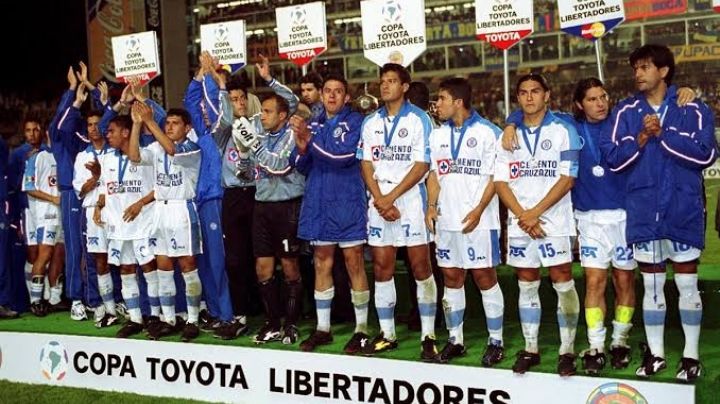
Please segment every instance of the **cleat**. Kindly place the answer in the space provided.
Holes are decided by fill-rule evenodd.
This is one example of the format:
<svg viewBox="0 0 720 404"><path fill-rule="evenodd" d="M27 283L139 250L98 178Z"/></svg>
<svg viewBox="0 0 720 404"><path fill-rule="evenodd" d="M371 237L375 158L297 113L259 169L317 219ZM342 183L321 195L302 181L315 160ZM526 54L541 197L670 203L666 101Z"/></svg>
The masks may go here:
<svg viewBox="0 0 720 404"><path fill-rule="evenodd" d="M125 303L123 302L116 302L115 307L116 311L116 315L120 317L124 317L127 320L131 319L130 318L130 313L129 315L128 309Z"/></svg>
<svg viewBox="0 0 720 404"><path fill-rule="evenodd" d="M3 305L0 305L0 319L12 319L17 318L19 317L19 313Z"/></svg>
<svg viewBox="0 0 720 404"><path fill-rule="evenodd" d="M586 375L597 376L603 370L606 363L606 355L596 349L588 349L581 354L582 363L583 369Z"/></svg>
<svg viewBox="0 0 720 404"><path fill-rule="evenodd" d="M282 337L279 327L274 327L270 325L267 321L264 326L259 330L258 334L253 337L253 341L257 344L262 344L270 342L281 341Z"/></svg>
<svg viewBox="0 0 720 404"><path fill-rule="evenodd" d="M43 301L36 301L38 302L31 303L30 309L33 314L38 317L45 317L47 314L47 307L44 303Z"/></svg>
<svg viewBox="0 0 720 404"><path fill-rule="evenodd" d="M218 319L214 317L210 314L208 310L200 310L198 320L198 325L201 330L206 331L213 331L216 326L217 328Z"/></svg>
<svg viewBox="0 0 720 404"><path fill-rule="evenodd" d="M132 335L137 334L142 332L143 328L142 324L131 321L127 321L123 327L116 333L116 338L127 338Z"/></svg>
<svg viewBox="0 0 720 404"><path fill-rule="evenodd" d="M181 342L188 342L198 337L200 333L200 329L196 323L187 322L184 327L181 334Z"/></svg>
<svg viewBox="0 0 720 404"><path fill-rule="evenodd" d="M182 318L176 316L175 324L170 324L166 322L160 322L151 328L148 329L148 338L152 340L158 340L163 337L169 336L175 334L179 332L184 329L185 322Z"/></svg>
<svg viewBox="0 0 720 404"><path fill-rule="evenodd" d="M49 304L48 302L48 313L61 312L65 312L70 311L71 307L67 300L62 300L56 304Z"/></svg>
<svg viewBox="0 0 720 404"><path fill-rule="evenodd" d="M109 313L106 313L100 320L95 322L95 327L99 328L103 328L111 326L117 324L119 320L118 317Z"/></svg>
<svg viewBox="0 0 720 404"><path fill-rule="evenodd" d="M344 353L350 355L354 355L362 351L363 347L369 343L369 336L362 332L357 332L352 335L351 339L347 342L343 349Z"/></svg>
<svg viewBox="0 0 720 404"><path fill-rule="evenodd" d="M611 356L611 366L615 369L622 369L627 368L630 362L631 358L630 354L631 350L630 347L617 345L611 347L609 352Z"/></svg>
<svg viewBox="0 0 720 404"><path fill-rule="evenodd" d="M323 345L327 345L333 342L333 338L331 333L323 331L316 330L306 339L300 343L300 348L302 351L309 352L314 351L317 346Z"/></svg>
<svg viewBox="0 0 720 404"><path fill-rule="evenodd" d="M421 344L421 360L425 362L434 362L437 355L438 355L438 351L436 345L436 339L430 336L426 336L423 340Z"/></svg>
<svg viewBox="0 0 720 404"><path fill-rule="evenodd" d="M82 321L88 319L85 306L79 301L74 301L71 307L70 312L70 318L75 321Z"/></svg>
<svg viewBox="0 0 720 404"><path fill-rule="evenodd" d="M640 377L647 377L652 376L658 373L663 370L667 367L665 359L657 356L653 356L651 351L646 343L640 343L640 347L642 354L642 362L641 366L636 369L636 375Z"/></svg>
<svg viewBox="0 0 720 404"><path fill-rule="evenodd" d="M681 358L680 366L676 375L676 379L683 382L690 383L694 382L702 373L702 366L699 360L685 357Z"/></svg>
<svg viewBox="0 0 720 404"><path fill-rule="evenodd" d="M244 322L240 319L237 318L230 322L218 322L213 335L216 339L217 338L224 340L229 340L237 338L239 336L247 334L249 330L249 326Z"/></svg>
<svg viewBox="0 0 720 404"><path fill-rule="evenodd" d="M436 363L447 364L451 359L462 356L466 355L466 350L463 344L455 344L449 341L448 341L441 351L434 358Z"/></svg>
<svg viewBox="0 0 720 404"><path fill-rule="evenodd" d="M504 358L504 349L501 342L496 340L492 340L487 346L485 351L481 359L482 366L487 367L491 367L501 362Z"/></svg>
<svg viewBox="0 0 720 404"><path fill-rule="evenodd" d="M513 372L519 374L524 374L532 367L540 364L540 357L539 353L532 353L522 350L517 353L517 358L512 368Z"/></svg>
<svg viewBox="0 0 720 404"><path fill-rule="evenodd" d="M291 345L295 343L299 338L299 331L296 325L286 325L283 331L282 343L286 345Z"/></svg>
<svg viewBox="0 0 720 404"><path fill-rule="evenodd" d="M161 323L159 316L150 316L146 318L145 323L145 330L146 334L150 332L156 326Z"/></svg>
<svg viewBox="0 0 720 404"><path fill-rule="evenodd" d="M102 320L106 313L106 309L105 309L104 305L101 305L97 307L92 309L93 315L93 319L94 323L98 323Z"/></svg>
<svg viewBox="0 0 720 404"><path fill-rule="evenodd" d="M388 351L397 348L398 344L396 340L390 340L385 338L383 331L370 342L365 344L362 350L362 354L366 356L372 356L373 354Z"/></svg>
<svg viewBox="0 0 720 404"><path fill-rule="evenodd" d="M576 374L576 355L570 353L566 353L559 356L558 361L557 371L560 376L565 377L571 376Z"/></svg>

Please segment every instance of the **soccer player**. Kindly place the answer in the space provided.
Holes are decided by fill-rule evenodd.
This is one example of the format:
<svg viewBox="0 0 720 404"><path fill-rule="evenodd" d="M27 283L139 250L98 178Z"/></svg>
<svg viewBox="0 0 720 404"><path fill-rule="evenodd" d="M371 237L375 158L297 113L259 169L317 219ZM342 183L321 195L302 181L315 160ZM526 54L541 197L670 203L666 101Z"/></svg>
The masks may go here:
<svg viewBox="0 0 720 404"><path fill-rule="evenodd" d="M471 109L472 87L466 79L454 78L443 81L440 85L436 105L440 119L447 122L432 133L430 140L431 170L427 183L428 189L428 206L426 212L426 225L435 235L437 261L443 272L445 285L443 302L446 324L450 334L448 342L435 359L438 363L446 363L454 358L465 354L463 327L466 302L464 286L466 271L470 271L476 285L481 291L489 336L486 350L481 359L483 366L492 366L500 362L504 356L502 328L504 309L503 295L497 280L496 267L500 261L499 236L499 209L493 181L496 142L501 130Z"/></svg>
<svg viewBox="0 0 720 404"><path fill-rule="evenodd" d="M673 265L675 283L678 289L680 318L685 336L685 346L676 377L683 381L694 381L702 372L698 349L702 311L702 302L697 286L697 263L704 245L703 169L713 164L717 156L717 142L714 135L713 115L708 106L698 100L681 107L676 105L676 87L672 85L675 68L673 53L666 46L649 44L634 50L628 59L633 69L638 93L619 103L612 113L612 131L601 142L602 152L612 170L623 173L626 179L627 241L633 244L633 253L640 266L644 284L643 313L647 345L642 344L643 361L636 374L642 377L651 376L666 368L664 345L664 326L666 310L664 287L666 276L665 262L669 259Z"/></svg>
<svg viewBox="0 0 720 404"><path fill-rule="evenodd" d="M155 340L179 331L181 323L175 319L175 298L174 261L180 267L185 283L188 319L182 330L181 340L187 342L199 336L198 318L202 287L194 255L202 253L200 225L196 206L194 201L201 160L200 146L186 138L192 128L190 115L185 109L170 109L167 114L164 133L153 119L152 108L138 100L132 107L133 130L131 134L128 157L134 164L154 167L155 179L154 193L156 206L152 237L157 241L153 248L157 263L160 300L164 321L149 329L148 336ZM140 149L139 134L144 124L158 141L145 148Z"/></svg>
<svg viewBox="0 0 720 404"><path fill-rule="evenodd" d="M223 189L222 184L222 157L213 137L213 131L221 130L217 121L223 119L227 128L232 125L232 108L222 109L229 106L224 75L218 74L212 59L207 52L203 52L200 57L201 68L186 90L184 104L192 119L194 131L202 154L196 198L202 233L203 253L198 256L198 264L205 299L210 316L220 322L201 324L201 329L219 332L221 326L229 327L233 326L233 314L229 291L228 278L225 269L225 253L221 218ZM210 125L205 124L203 113L203 100L205 93L212 104L204 109L208 116ZM240 324L232 331L232 337L236 337L246 324Z"/></svg>
<svg viewBox="0 0 720 404"><path fill-rule="evenodd" d="M335 293L332 273L336 246L341 248L352 288L351 297L354 308L356 321L355 332L343 349L346 354L355 354L361 350L361 341L368 339L367 317L370 294L364 266L363 249L367 232L367 219L365 189L360 170L360 162L355 158L363 116L351 110L346 80L340 76L327 76L322 86L323 114L312 119L308 125L298 116L291 117L291 124L295 138L296 147L290 157L290 163L308 178L299 220L298 237L310 241L314 251L315 277L315 302L317 317L317 329L299 345L303 351L313 351L317 346L331 343L333 339L330 328L331 306Z"/></svg>
<svg viewBox="0 0 720 404"><path fill-rule="evenodd" d="M321 117L325 115L324 104L322 95L324 83L323 79L317 72L310 72L300 79L301 100L309 107L312 115L312 119L322 119Z"/></svg>
<svg viewBox="0 0 720 404"><path fill-rule="evenodd" d="M508 227L508 264L514 267L518 276L520 321L525 339L525 348L519 352L512 371L522 374L540 363L538 333L541 314L541 304L538 293L540 284L540 266L549 267L550 277L558 297L557 314L561 341L557 371L562 377L576 373L574 346L576 329L580 308L571 270L572 253L571 237L576 235L570 192L577 174L580 141L575 128L548 111L547 106L550 96L550 90L543 76L529 73L519 79L516 88L517 99L523 112L523 120L518 129L523 136L518 148L513 154L498 146L494 180L497 194L509 210Z"/></svg>
<svg viewBox="0 0 720 404"><path fill-rule="evenodd" d="M281 340L284 344L294 344L299 337L297 322L301 310L302 290L298 261L300 242L297 236L298 219L305 182L305 177L290 165L289 156L295 146L293 133L288 124L288 119L296 110L298 98L290 93L287 99L277 93L266 96L262 103L262 112L248 120L244 118L236 119L233 125L233 137L236 144L251 151L257 164L255 207L253 222L253 248L256 259L256 270L260 292L266 315L266 322L254 338L255 343L264 343ZM287 293L285 304L285 323L281 330L281 319L282 313L280 288L274 277L275 257L279 257L284 274ZM271 77L268 59L261 55L261 62L255 66L261 76L274 90L281 86Z"/></svg>
<svg viewBox="0 0 720 404"><path fill-rule="evenodd" d="M143 331L143 320L140 307L140 292L136 275L136 266L140 265L148 284L148 295L151 301L158 300L158 276L150 243L153 220L154 196L153 188L154 174L151 166L136 165L129 160L130 136L133 125L131 118L125 114L112 118L108 127L107 138L108 145L114 149L115 153L106 153L99 157L101 169L99 194L93 217L94 223L105 228L108 241L108 263L120 267L122 287L121 292L129 313L130 318L116 334L117 338L125 338ZM159 307L151 303L152 317L159 316Z"/></svg>
<svg viewBox="0 0 720 404"><path fill-rule="evenodd" d="M371 196L368 209L368 243L372 248L375 283L375 300L381 331L372 341L364 346L363 353L368 355L396 348L398 344L395 329L394 309L396 304L396 293L394 276L397 247L407 247L408 256L413 275L417 283L417 294L421 320L421 358L425 361L432 361L437 353L434 331L437 289L431 270L428 245L429 234L424 222L424 208L426 204L426 190L423 180L429 168L429 136L433 126L427 114L404 99L411 80L408 71L400 65L388 62L380 70L380 85L381 97L385 105L365 119L361 132L361 140L358 152L364 181Z"/></svg>
<svg viewBox="0 0 720 404"><path fill-rule="evenodd" d="M4 140L0 137L0 208L0 239L0 319L13 318L18 317L19 313L9 308L12 301L11 284L12 286L11 260L8 254L10 251L10 223L7 209L8 203L7 171L8 161L8 150Z"/></svg>

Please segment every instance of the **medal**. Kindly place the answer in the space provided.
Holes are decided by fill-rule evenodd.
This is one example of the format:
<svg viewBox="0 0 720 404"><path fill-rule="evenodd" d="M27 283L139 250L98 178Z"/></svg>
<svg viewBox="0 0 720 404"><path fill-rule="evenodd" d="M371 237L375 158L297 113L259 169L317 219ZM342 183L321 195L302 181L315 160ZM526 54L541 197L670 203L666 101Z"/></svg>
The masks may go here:
<svg viewBox="0 0 720 404"><path fill-rule="evenodd" d="M599 177L603 177L604 175L604 168L599 165L595 165L597 166L592 167L592 172L594 176Z"/></svg>

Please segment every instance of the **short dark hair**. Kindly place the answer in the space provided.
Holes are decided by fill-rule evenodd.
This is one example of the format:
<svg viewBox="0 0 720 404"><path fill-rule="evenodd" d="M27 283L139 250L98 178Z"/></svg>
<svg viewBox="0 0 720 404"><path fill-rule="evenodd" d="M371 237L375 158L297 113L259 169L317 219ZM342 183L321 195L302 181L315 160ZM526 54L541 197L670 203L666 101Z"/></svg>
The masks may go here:
<svg viewBox="0 0 720 404"><path fill-rule="evenodd" d="M113 124L113 123L123 129L131 130L133 125L133 121L129 115L117 115L109 121L109 124Z"/></svg>
<svg viewBox="0 0 720 404"><path fill-rule="evenodd" d="M325 77L322 81L322 85L318 88L320 89L324 88L325 84L330 81L336 81L342 83L345 89L345 93L349 93L348 83L346 79L342 75L335 73L331 73Z"/></svg>
<svg viewBox="0 0 720 404"><path fill-rule="evenodd" d="M33 115L28 115L23 119L21 128L24 132L27 123L32 122L36 123L42 130L42 124L41 120L37 117Z"/></svg>
<svg viewBox="0 0 720 404"><path fill-rule="evenodd" d="M229 82L228 82L226 87L228 92L235 90L239 90L242 91L247 97L247 87L248 87L244 80L241 77L237 76L233 76Z"/></svg>
<svg viewBox="0 0 720 404"><path fill-rule="evenodd" d="M462 100L465 108L470 111L472 103L472 88L468 80L463 78L449 78L440 83L439 90L446 90L453 98Z"/></svg>
<svg viewBox="0 0 720 404"><path fill-rule="evenodd" d="M539 74L535 73L531 73L523 76L519 78L516 87L516 95L519 91L521 84L527 81L534 81L540 84L544 91L550 91L550 88L545 77Z"/></svg>
<svg viewBox="0 0 720 404"><path fill-rule="evenodd" d="M271 93L263 97L262 102L264 102L273 99L276 101L277 108L278 112L285 112L289 117L289 105L287 100L281 96L275 93Z"/></svg>
<svg viewBox="0 0 720 404"><path fill-rule="evenodd" d="M410 74L406 68L401 65L394 63L385 63L380 70L380 77L389 72L395 72L398 76L402 84L411 84L411 78Z"/></svg>
<svg viewBox="0 0 720 404"><path fill-rule="evenodd" d="M586 118L584 111L577 107L576 103L582 104L582 100L583 100L588 90L592 88L599 87L605 88L603 82L597 78L593 77L589 77L591 78L586 78L579 81L575 89L573 97L574 104L573 102L574 115L576 119L580 120Z"/></svg>
<svg viewBox="0 0 720 404"><path fill-rule="evenodd" d="M405 98L410 102L418 107L423 110L428 110L430 102L430 94L429 89L425 83L420 81L414 81L410 83L408 91L405 94Z"/></svg>
<svg viewBox="0 0 720 404"><path fill-rule="evenodd" d="M192 122L191 117L188 111L182 108L171 108L167 111L166 118L170 116L176 116L180 117L185 125L191 125Z"/></svg>
<svg viewBox="0 0 720 404"><path fill-rule="evenodd" d="M88 119L91 117L95 117L102 118L103 114L103 112L98 110L92 109L93 110L89 110L86 114L86 119Z"/></svg>
<svg viewBox="0 0 720 404"><path fill-rule="evenodd" d="M668 72L664 80L668 86L672 84L672 80L674 76L675 66L674 56L671 50L667 46L655 44L647 44L636 49L630 54L629 59L630 66L634 68L637 61L645 59L650 59L655 66L659 69L664 67L668 67Z"/></svg>
<svg viewBox="0 0 720 404"><path fill-rule="evenodd" d="M315 72L310 72L303 76L300 80L299 84L313 84L317 90L321 90L324 85L325 81L321 75ZM346 86L345 85L347 91L347 84Z"/></svg>

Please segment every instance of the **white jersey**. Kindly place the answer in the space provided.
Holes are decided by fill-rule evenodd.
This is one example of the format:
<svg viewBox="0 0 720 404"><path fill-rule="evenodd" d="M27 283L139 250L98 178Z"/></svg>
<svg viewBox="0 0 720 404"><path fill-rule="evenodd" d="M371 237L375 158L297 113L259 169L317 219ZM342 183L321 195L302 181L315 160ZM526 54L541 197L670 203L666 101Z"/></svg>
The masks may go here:
<svg viewBox="0 0 720 404"><path fill-rule="evenodd" d="M22 191L41 191L52 196L59 196L59 191L57 185L57 170L55 158L50 151L41 150L28 158L25 169ZM50 225L57 225L60 221L60 207L53 203L32 197L28 194L28 206L34 217L38 227Z"/></svg>
<svg viewBox="0 0 720 404"><path fill-rule="evenodd" d="M494 182L507 182L522 209L529 209L533 207L548 194L551 188L560 180L560 176L577 176L579 151L581 147L581 141L574 127L558 118L548 111L539 127L532 130L522 125L517 128L519 147L512 152L504 150L498 140ZM574 236L576 233L570 191L563 198L545 212L540 218L545 222L542 227L547 236ZM518 237L527 235L519 227L515 215L509 211L508 226L509 237Z"/></svg>
<svg viewBox="0 0 720 404"><path fill-rule="evenodd" d="M201 148L196 144L188 139L181 143L176 145L176 151L173 156L169 156L157 141L151 144L146 148L140 150L141 158L140 165L154 167L155 179L155 199L159 201L170 200L192 200L195 196L201 161Z"/></svg>
<svg viewBox="0 0 720 404"><path fill-rule="evenodd" d="M488 183L493 179L497 139L501 132L499 128L473 112L460 129L456 128L451 121L434 130L430 138L431 162L431 169L437 176L440 185L437 226L438 230L459 231L463 229L463 220L470 211L477 207ZM487 230L500 229L498 199L495 195L484 211L477 228Z"/></svg>
<svg viewBox="0 0 720 404"><path fill-rule="evenodd" d="M100 150L95 150L92 144L83 151L77 154L74 165L73 181L72 185L79 199L82 187L92 176L91 172L85 167L85 165L97 159L98 161L104 154L116 152L115 150L107 145ZM97 186L86 194L82 200L82 208L95 207L100 193L100 181L98 180Z"/></svg>
<svg viewBox="0 0 720 404"><path fill-rule="evenodd" d="M144 206L139 215L132 222L124 222L123 217L124 212L128 207L153 191L153 184L154 176L152 167L134 164L124 155L118 151L104 155L100 157L101 169L100 186L99 193L105 195L105 207L102 212L102 220L104 221L108 239L127 240L134 240L148 238L151 233L153 221L152 214L153 203Z"/></svg>
<svg viewBox="0 0 720 404"><path fill-rule="evenodd" d="M401 108L397 116L388 118L386 107L381 108L367 117L363 123L361 131L361 139L357 154L358 159L372 162L374 169L374 178L380 183L399 184L410 171L416 162L430 163L429 148L429 136L433 128L432 123L426 112L406 101Z"/></svg>

